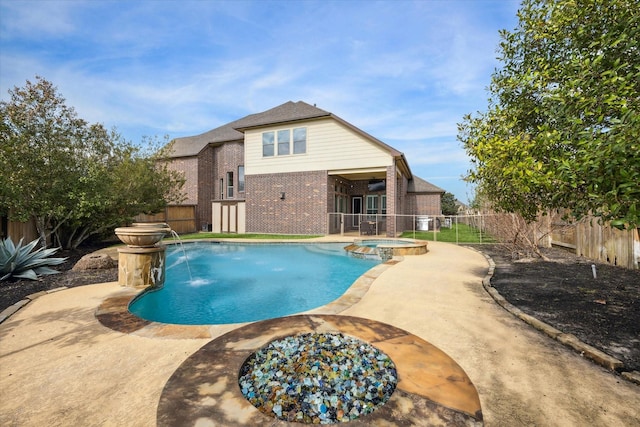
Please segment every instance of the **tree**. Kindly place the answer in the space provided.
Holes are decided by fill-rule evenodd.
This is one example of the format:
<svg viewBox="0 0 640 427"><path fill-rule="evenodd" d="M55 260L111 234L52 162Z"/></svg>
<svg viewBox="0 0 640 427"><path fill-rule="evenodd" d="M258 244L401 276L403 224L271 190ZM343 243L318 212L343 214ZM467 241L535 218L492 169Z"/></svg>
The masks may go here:
<svg viewBox="0 0 640 427"><path fill-rule="evenodd" d="M180 177L163 167L156 167L157 155L153 156L125 141L114 131L109 132L100 124L91 125L78 118L73 108L67 106L53 85L40 76L34 84L28 80L25 87L10 89L11 100L0 102L0 166L3 178L0 182L0 211L13 220L24 221L34 218L43 248L52 237L63 247L75 248L87 238L108 228L125 223L138 213L153 211L174 199L182 183Z"/></svg>
<svg viewBox="0 0 640 427"><path fill-rule="evenodd" d="M451 193L445 191L441 196L441 206L443 215L454 215L458 214L457 209L455 196Z"/></svg>
<svg viewBox="0 0 640 427"><path fill-rule="evenodd" d="M11 101L0 103L2 122L2 147L0 158L3 176L0 192L2 210L6 212L14 219L24 221L34 218L44 248L48 232L54 231L54 217L61 223L66 213L65 202L74 184L73 180L80 172L72 160L78 156L79 142L83 140L86 123L77 117L74 111L64 104L64 99L58 96L54 87L44 79L38 77L37 83L33 84L27 80L26 88L10 90Z"/></svg>
<svg viewBox="0 0 640 427"><path fill-rule="evenodd" d="M524 0L518 13L519 24L512 32L502 31L499 52L503 67L492 74L488 111L466 116L459 126L458 137L471 157L474 167L466 179L476 183L497 209L521 214L528 221L534 220L537 214L548 209L567 208L573 217L578 219L590 213L619 227L640 225L640 16L636 0Z"/></svg>
<svg viewBox="0 0 640 427"><path fill-rule="evenodd" d="M129 144L122 140L120 135L114 131L102 137L113 142L110 155L101 161L90 159L85 168L85 173L80 179L82 184L74 195L73 200L74 215L56 235L56 239L64 247L75 248L89 237L99 234L130 221L136 215L142 213L152 214L159 211L170 202L180 202L183 196L180 190L184 181L179 173L169 170L163 161L166 150L170 148L166 140L162 144L155 139L144 138L143 145L145 149Z"/></svg>

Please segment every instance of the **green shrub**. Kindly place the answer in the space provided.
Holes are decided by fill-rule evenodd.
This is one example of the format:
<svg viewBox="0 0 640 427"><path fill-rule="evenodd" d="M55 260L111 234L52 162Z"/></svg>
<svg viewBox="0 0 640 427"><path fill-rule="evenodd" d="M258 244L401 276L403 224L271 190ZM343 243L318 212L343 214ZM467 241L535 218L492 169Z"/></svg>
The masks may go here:
<svg viewBox="0 0 640 427"><path fill-rule="evenodd" d="M32 252L32 251L38 243L37 239L22 247L23 238L15 246L11 239L4 239L0 244L0 281L5 280L11 277L18 278L37 280L39 276L60 273L48 266L58 265L64 262L67 258L47 258L51 255L58 251L58 248L45 249L41 248Z"/></svg>

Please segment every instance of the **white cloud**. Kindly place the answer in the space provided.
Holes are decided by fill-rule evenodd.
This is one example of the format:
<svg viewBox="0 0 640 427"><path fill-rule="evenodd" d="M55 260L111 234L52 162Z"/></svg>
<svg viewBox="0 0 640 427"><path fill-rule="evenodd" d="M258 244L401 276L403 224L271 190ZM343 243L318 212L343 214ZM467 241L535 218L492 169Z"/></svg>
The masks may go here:
<svg viewBox="0 0 640 427"><path fill-rule="evenodd" d="M54 83L82 118L122 129L128 140L139 140L141 134L181 136L200 133L252 113L271 108L283 102L303 100L333 113L405 153L412 167L428 175L443 163L449 171L432 175L442 177L464 173L468 159L456 141L457 125L464 114L485 108L485 89L494 67L499 28L513 27L518 0L337 2L257 2L147 1L125 2L65 0L35 2L0 0L0 99L7 99L6 90L39 74Z"/></svg>
<svg viewBox="0 0 640 427"><path fill-rule="evenodd" d="M51 37L51 36L58 37L71 33L77 28L74 24L72 15L73 7L75 2L70 1L66 2L30 1L3 1L0 4L0 13L5 17L1 19L2 37L10 39L25 38L38 38L46 36Z"/></svg>
<svg viewBox="0 0 640 427"><path fill-rule="evenodd" d="M469 163L469 158L464 150L456 140L440 139L432 140L420 140L416 141L406 140L394 140L389 144L405 154L411 166L424 165L431 165L440 163L449 165L454 164Z"/></svg>

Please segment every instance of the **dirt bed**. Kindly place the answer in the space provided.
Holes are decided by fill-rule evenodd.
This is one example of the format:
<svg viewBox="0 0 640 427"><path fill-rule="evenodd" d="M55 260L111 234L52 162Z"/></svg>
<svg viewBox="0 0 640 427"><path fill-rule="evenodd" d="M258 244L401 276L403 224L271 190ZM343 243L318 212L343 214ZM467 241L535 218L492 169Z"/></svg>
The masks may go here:
<svg viewBox="0 0 640 427"><path fill-rule="evenodd" d="M632 270L600 263L576 256L567 250L557 248L543 249L542 253L550 260L534 259L513 259L510 252L500 245L487 245L475 247L491 256L496 264L496 270L491 282L505 299L525 312L566 333L573 334L581 340L622 361L625 365L624 370L640 370L640 270ZM593 277L592 265L596 265L596 278Z"/></svg>
<svg viewBox="0 0 640 427"><path fill-rule="evenodd" d="M577 257L566 250L555 248L542 250L549 261L538 259L513 260L510 252L500 245L480 245L475 248L489 254L497 265L491 284L511 303L524 311L564 332L573 334L583 341L624 362L626 370L640 370L640 270L632 270L596 263L585 258ZM117 281L117 268L79 272L71 271L72 266L84 255L101 248L98 245L71 252L60 252L55 256L70 257L65 263L57 267L61 274L45 276L39 281L20 280L0 282L0 311L23 299L28 295L65 286L72 287L96 283ZM593 279L592 264L596 265L597 278Z"/></svg>
<svg viewBox="0 0 640 427"><path fill-rule="evenodd" d="M36 281L28 280L10 280L0 282L0 311L10 306L23 299L29 295L62 287L73 287L91 284L118 281L118 272L117 268L101 270L75 271L71 270L78 260L87 254L91 253L104 247L106 245L95 245L93 246L83 247L73 251L58 251L53 257L66 257L67 259L63 264L53 267L61 273L59 274L41 276L40 280Z"/></svg>

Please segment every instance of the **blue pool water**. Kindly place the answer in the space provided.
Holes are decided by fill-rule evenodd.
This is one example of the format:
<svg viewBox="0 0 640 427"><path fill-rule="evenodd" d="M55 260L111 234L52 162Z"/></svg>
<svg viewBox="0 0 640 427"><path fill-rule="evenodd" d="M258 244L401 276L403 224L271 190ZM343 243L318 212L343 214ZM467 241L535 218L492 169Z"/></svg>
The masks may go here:
<svg viewBox="0 0 640 427"><path fill-rule="evenodd" d="M167 250L165 285L161 289L146 292L132 302L129 308L132 313L147 320L176 324L223 324L255 321L284 316L312 309L326 304L340 297L359 276L381 261L354 258L345 253L344 244L245 244L190 243L184 245L184 250L178 245L171 245Z"/></svg>
<svg viewBox="0 0 640 427"><path fill-rule="evenodd" d="M407 243L406 241L398 240L394 240L386 239L388 240L380 239L368 239L364 240L359 240L354 243L360 246L370 247L374 248L381 244L390 244Z"/></svg>

